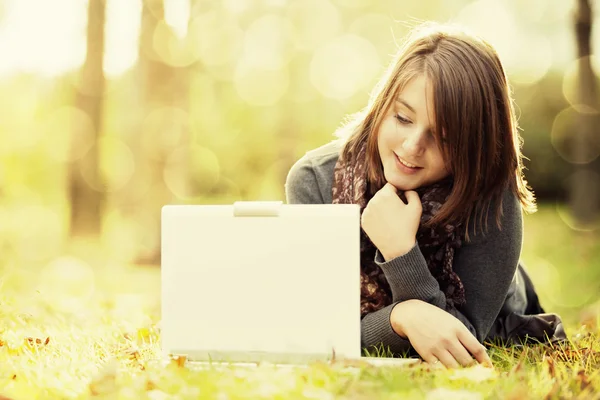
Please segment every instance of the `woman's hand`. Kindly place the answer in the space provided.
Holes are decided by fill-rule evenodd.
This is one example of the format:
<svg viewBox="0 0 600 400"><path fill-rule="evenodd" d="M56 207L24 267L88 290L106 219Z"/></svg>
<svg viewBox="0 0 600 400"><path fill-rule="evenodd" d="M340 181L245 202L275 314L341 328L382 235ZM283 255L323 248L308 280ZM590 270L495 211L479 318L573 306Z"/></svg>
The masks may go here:
<svg viewBox="0 0 600 400"><path fill-rule="evenodd" d="M393 328L400 336L405 337L410 341L413 347L425 361L431 364L436 364L438 360L446 367L453 368L474 364L473 355L479 363L492 367L491 362L485 348L471 333L462 322L447 312L435 306L420 300L412 299L397 304L393 309L391 315L391 323Z"/></svg>
<svg viewBox="0 0 600 400"><path fill-rule="evenodd" d="M408 204L404 203L397 194L397 190L391 183L386 183L383 188L378 191L369 202L363 211L361 219L361 226L370 239L387 261L393 258L406 254L416 244L416 235L420 221L422 210L422 205L418 194L414 191L406 191L405 194Z"/></svg>

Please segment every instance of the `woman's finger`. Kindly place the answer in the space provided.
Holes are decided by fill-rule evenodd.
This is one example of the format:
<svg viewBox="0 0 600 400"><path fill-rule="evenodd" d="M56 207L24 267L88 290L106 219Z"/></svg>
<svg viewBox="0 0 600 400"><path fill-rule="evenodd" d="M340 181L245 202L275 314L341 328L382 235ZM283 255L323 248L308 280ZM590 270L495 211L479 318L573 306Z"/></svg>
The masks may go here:
<svg viewBox="0 0 600 400"><path fill-rule="evenodd" d="M464 346L475 358L479 363L484 364L491 367L492 365L491 361L484 346L465 328L465 330L460 332L458 336L460 341Z"/></svg>
<svg viewBox="0 0 600 400"><path fill-rule="evenodd" d="M451 368L455 369L460 367L460 365L454 357L448 350L444 349L443 349L433 354L435 355L434 356L438 358L441 363L447 368Z"/></svg>
<svg viewBox="0 0 600 400"><path fill-rule="evenodd" d="M464 346L458 339L453 345L448 348L448 350L460 365L465 366L469 366L474 365L475 361L471 355Z"/></svg>
<svg viewBox="0 0 600 400"><path fill-rule="evenodd" d="M443 365L437 357L431 353L427 354L429 355L421 355L421 356L425 362L426 362L430 365L436 367L442 367Z"/></svg>

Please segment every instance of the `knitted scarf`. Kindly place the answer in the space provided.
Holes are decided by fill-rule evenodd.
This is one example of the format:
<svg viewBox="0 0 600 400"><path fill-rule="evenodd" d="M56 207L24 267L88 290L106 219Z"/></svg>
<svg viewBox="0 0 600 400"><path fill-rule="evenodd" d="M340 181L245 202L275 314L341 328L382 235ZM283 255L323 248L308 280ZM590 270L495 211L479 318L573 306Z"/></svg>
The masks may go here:
<svg viewBox="0 0 600 400"><path fill-rule="evenodd" d="M461 246L462 240L459 230L460 224L455 225L435 226L424 229L423 224L436 215L450 194L451 182L447 180L414 190L419 194L422 204L421 224L418 229L416 237L418 245L426 260L429 270L438 282L441 290L445 293L447 304L451 306L465 304L464 288L460 279L452 268L455 250ZM376 248L361 227L360 247L361 263L361 318L392 303L392 297L390 287L382 270L374 261ZM334 179L332 191L333 204L359 204L361 216L369 200L367 189L368 185L366 155L366 144L364 144L350 162L342 162L340 156L334 170Z"/></svg>

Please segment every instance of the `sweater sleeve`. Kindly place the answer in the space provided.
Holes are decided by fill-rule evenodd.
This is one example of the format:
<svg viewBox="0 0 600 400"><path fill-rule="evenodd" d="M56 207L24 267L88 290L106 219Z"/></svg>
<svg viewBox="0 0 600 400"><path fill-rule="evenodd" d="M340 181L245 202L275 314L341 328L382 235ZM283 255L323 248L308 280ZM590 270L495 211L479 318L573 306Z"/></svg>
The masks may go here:
<svg viewBox="0 0 600 400"><path fill-rule="evenodd" d="M430 273L425 260L417 244L407 254L385 262L380 253L376 254L375 262L381 267L390 285L394 303L412 299L418 299L429 303L445 310L460 320L481 342L485 339L505 300L519 261L522 243L522 215L518 199L507 191L502 200L503 214L501 218L502 228L498 230L492 206L487 220L488 230L485 235L479 231L475 234L474 226L470 226L469 233L471 240L456 251L453 268L463 283L465 290L466 304L459 308L447 306L445 294L440 289L438 282Z"/></svg>
<svg viewBox="0 0 600 400"><path fill-rule="evenodd" d="M391 325L390 318L391 311L396 304L392 304L375 312L370 313L361 319L361 347L371 349L382 344L394 353L398 354L406 352L411 348L410 343L407 339L403 338L394 331ZM291 167L287 176L285 184L286 202L289 204L324 204L323 197L320 190L314 169L309 158L302 158Z"/></svg>

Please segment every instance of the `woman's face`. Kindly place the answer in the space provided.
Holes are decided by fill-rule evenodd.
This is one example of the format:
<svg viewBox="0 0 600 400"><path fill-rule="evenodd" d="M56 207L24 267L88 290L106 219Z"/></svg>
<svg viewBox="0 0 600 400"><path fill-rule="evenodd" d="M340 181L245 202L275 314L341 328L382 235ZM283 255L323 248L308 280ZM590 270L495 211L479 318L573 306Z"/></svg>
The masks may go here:
<svg viewBox="0 0 600 400"><path fill-rule="evenodd" d="M384 117L378 131L378 147L384 171L385 179L399 190L406 191L429 185L443 179L448 176L450 172L446 168L441 150L432 132L435 123L433 103L433 92L425 76L421 75L410 80L399 94L389 111Z"/></svg>

